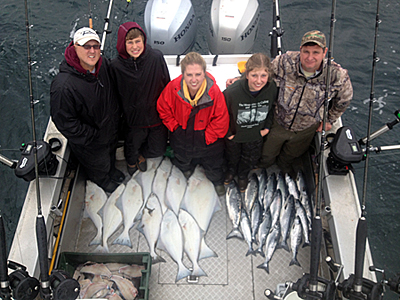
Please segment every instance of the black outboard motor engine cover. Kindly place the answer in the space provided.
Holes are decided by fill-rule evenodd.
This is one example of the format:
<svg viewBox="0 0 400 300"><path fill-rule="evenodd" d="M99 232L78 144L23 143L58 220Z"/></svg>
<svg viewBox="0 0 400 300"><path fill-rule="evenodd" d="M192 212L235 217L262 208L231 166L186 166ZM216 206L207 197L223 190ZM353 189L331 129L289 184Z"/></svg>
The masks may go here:
<svg viewBox="0 0 400 300"><path fill-rule="evenodd" d="M327 162L328 166L328 170L331 175L343 175L347 174L350 170L354 171L350 163L356 163L360 162L363 158L363 153L360 147L358 142L355 137L353 130L347 126L343 126L337 130L333 142L331 143L331 147L330 152L328 156Z"/></svg>
<svg viewBox="0 0 400 300"><path fill-rule="evenodd" d="M37 141L37 155L38 167L39 175L54 175L56 172L58 164L58 161L56 157L51 151L51 147L47 142L43 141ZM28 142L22 149L21 157L15 169L15 173L17 177L22 178L26 181L32 181L35 177L35 168L34 149L33 142Z"/></svg>

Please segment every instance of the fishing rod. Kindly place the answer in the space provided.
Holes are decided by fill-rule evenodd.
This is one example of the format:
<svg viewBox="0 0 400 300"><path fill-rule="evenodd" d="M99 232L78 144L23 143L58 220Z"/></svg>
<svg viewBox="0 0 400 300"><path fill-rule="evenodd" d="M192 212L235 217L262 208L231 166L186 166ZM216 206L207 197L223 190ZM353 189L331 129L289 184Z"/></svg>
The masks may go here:
<svg viewBox="0 0 400 300"><path fill-rule="evenodd" d="M273 0L273 25L272 32L270 32L271 40L271 48L270 53L272 58L282 54L282 42L281 42L284 31L281 27L280 15L279 10L279 5L278 0Z"/></svg>
<svg viewBox="0 0 400 300"><path fill-rule="evenodd" d="M109 7L108 5L108 10L106 18L104 19L105 21L102 38L101 45L101 50L103 53L105 42L105 41L107 34L111 33L111 30L108 29L110 19L111 11L113 3L113 0L110 0ZM129 5L129 2L128 3Z"/></svg>
<svg viewBox="0 0 400 300"><path fill-rule="evenodd" d="M38 212L36 222L36 230L39 259L40 273L40 292L43 299L51 299L50 283L48 274L49 270L47 254L48 253L47 246L47 238L46 227L42 210L40 194L39 173L38 169L37 148L36 134L34 112L34 103L31 71L32 67L32 63L30 53L30 44L28 10L27 0L25 0L25 17L26 27L27 47L28 69L29 94L30 102L33 149L35 168L36 187L37 205L37 210Z"/></svg>
<svg viewBox="0 0 400 300"><path fill-rule="evenodd" d="M29 91L32 131L33 149L36 184L37 207L36 230L40 272L40 292L42 299L61 299L63 300L76 299L79 294L79 283L64 272L53 272L51 277L49 274L48 247L47 240L47 232L44 217L42 213L42 209L40 193L39 171L38 156L37 154L38 150L36 136L34 106L34 102L32 82L32 73L31 75L32 64L30 52L30 44L28 10L27 0L25 0L25 15L26 29L27 45L28 73Z"/></svg>
<svg viewBox="0 0 400 300"><path fill-rule="evenodd" d="M364 155L365 159L365 163L363 183L363 193L361 207L361 215L358 221L356 232L355 263L355 269L354 276L352 275L340 285L340 289L342 289L345 296L351 300L366 299L381 299L383 289L382 284L373 282L367 279L363 278L363 271L365 256L367 233L366 206L367 183L368 175L369 156L370 148L372 115L372 109L374 98L374 87L376 63L379 60L377 56L377 44L378 30L380 21L379 16L379 6L380 0L377 0L377 4L375 26L373 57L372 66L371 87L369 105L369 114L367 132L367 137L365 142L366 146L366 151Z"/></svg>
<svg viewBox="0 0 400 300"><path fill-rule="evenodd" d="M323 106L323 114L319 160L318 183L316 202L315 204L316 210L315 216L312 220L311 243L310 266L310 273L305 275L290 287L298 292L297 293L302 299L334 299L336 291L335 281L325 279L318 276L322 236L321 206L322 198L322 185L324 169L323 168L323 160L326 141L326 133L325 131L327 120L328 105L331 99L329 93L331 82L331 63L333 59L332 55L333 45L334 31L336 4L336 0L332 0L330 27L330 33L327 64L326 83L325 98Z"/></svg>

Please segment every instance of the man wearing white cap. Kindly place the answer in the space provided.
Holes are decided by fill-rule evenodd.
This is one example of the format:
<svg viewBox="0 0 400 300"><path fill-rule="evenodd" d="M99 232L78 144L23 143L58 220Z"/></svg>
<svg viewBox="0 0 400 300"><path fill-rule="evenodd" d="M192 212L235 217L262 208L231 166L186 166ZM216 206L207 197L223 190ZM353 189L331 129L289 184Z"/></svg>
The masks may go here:
<svg viewBox="0 0 400 300"><path fill-rule="evenodd" d="M83 167L88 179L99 185L107 192L113 192L124 179L123 173L115 168L115 151L117 143L119 112L118 102L116 98L110 77L108 60L102 57L100 51L100 40L97 34L93 29L85 27L75 32L74 38L65 51L65 59L60 65L60 72L54 79L50 87L51 116L53 121L60 132L67 138L72 151Z"/></svg>

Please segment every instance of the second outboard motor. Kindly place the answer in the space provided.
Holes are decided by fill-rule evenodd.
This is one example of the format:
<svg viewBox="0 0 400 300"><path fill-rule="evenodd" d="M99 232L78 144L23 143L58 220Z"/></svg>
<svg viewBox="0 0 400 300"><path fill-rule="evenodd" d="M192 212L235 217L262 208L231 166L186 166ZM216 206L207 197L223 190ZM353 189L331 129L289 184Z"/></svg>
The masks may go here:
<svg viewBox="0 0 400 300"><path fill-rule="evenodd" d="M147 43L152 47L161 51L165 55L180 55L188 52L194 43L197 30L197 23L192 4L190 0L149 0L146 5L144 19L147 36Z"/></svg>
<svg viewBox="0 0 400 300"><path fill-rule="evenodd" d="M256 38L260 19L260 10L258 0L213 0L210 15L211 18L208 36L208 40L210 52L215 55L222 54L242 54L251 52L253 46Z"/></svg>

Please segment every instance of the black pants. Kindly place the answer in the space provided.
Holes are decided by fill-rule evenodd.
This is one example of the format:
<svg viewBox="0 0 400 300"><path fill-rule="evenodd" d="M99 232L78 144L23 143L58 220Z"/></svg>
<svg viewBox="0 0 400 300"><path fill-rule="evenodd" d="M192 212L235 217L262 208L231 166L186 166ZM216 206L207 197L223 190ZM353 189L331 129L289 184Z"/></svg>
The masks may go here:
<svg viewBox="0 0 400 300"><path fill-rule="evenodd" d="M181 153L174 151L174 157L171 162L178 167L182 172L193 171L196 165L198 164L202 165L205 171L206 177L215 185L223 185L223 173L222 166L224 161L223 154L223 149L221 146L221 149L200 157L194 157L191 155L187 155L187 153Z"/></svg>
<svg viewBox="0 0 400 300"><path fill-rule="evenodd" d="M75 145L71 143L69 144L73 153L80 163L84 170L86 174L88 179L92 181L101 187L104 188L110 183L111 179L110 175L112 174L115 169L115 153L117 145L117 137L107 145L102 145L84 146Z"/></svg>
<svg viewBox="0 0 400 300"><path fill-rule="evenodd" d="M140 154L145 158L153 158L162 156L165 152L167 144L167 137L168 133L167 128L163 125L153 127L145 128L134 128L127 132L125 139L124 152L126 160L129 165L134 165L138 158Z"/></svg>
<svg viewBox="0 0 400 300"><path fill-rule="evenodd" d="M239 143L232 141L228 139L225 139L227 163L228 171L242 179L247 177L249 173L256 165L261 156L263 143L263 139L261 137L259 140L251 142L243 143Z"/></svg>

